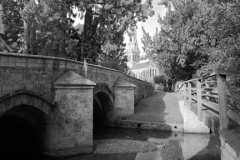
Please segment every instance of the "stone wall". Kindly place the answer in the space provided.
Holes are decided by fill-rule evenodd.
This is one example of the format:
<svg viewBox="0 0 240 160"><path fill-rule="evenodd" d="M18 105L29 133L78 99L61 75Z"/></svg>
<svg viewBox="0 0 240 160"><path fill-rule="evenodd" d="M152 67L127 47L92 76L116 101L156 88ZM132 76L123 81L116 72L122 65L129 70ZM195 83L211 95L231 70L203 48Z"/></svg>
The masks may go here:
<svg viewBox="0 0 240 160"><path fill-rule="evenodd" d="M154 88L152 84L135 78L127 75L119 71L99 66L89 64L88 67L86 77L85 76L85 72L83 69L83 63L67 59L61 58L43 56L29 55L18 54L8 53L0 53L0 97L8 93L13 92L17 90L29 90L34 92L41 96L49 101L52 101L54 96L53 93L53 83L58 77L71 70L98 84L105 84L110 90L113 94L113 86L116 81L119 77L135 85L135 101L139 101L143 98L154 94Z"/></svg>
<svg viewBox="0 0 240 160"><path fill-rule="evenodd" d="M44 129L41 134L43 153L55 156L63 156L74 155L82 153L89 153L93 151L93 93L98 91L101 87L95 90L94 87L104 86L106 93L117 108L121 108L120 118L134 114L134 96L137 102L141 99L154 94L154 89L153 85L122 73L116 70L88 64L87 71L83 70L83 63L71 60L61 58L5 53L0 53L0 116L12 108L19 105L24 104L35 107L47 115L49 119L44 125ZM114 107L113 111L117 112ZM117 82L125 82L123 83L115 83Z"/></svg>

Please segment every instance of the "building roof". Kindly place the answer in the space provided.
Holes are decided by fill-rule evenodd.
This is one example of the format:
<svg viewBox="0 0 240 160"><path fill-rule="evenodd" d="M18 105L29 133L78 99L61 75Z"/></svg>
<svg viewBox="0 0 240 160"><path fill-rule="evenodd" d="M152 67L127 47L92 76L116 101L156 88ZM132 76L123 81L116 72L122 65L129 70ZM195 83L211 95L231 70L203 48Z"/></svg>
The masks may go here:
<svg viewBox="0 0 240 160"><path fill-rule="evenodd" d="M149 67L149 63L148 62L144 62L142 63L138 63L133 66L132 70L142 69L147 68Z"/></svg>

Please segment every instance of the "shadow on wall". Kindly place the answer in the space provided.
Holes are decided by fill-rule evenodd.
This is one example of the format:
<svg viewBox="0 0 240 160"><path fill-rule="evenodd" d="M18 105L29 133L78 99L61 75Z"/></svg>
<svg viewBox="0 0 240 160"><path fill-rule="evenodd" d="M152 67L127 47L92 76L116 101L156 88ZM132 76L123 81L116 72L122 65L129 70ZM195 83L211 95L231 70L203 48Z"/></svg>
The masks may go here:
<svg viewBox="0 0 240 160"><path fill-rule="evenodd" d="M1 157L7 159L15 158L19 159L24 158L24 159L29 158L34 155L41 152L42 148L42 134L45 130L44 125L47 119L45 113L38 109L34 107L25 105L21 105L13 108L4 113L4 115L0 117L0 142Z"/></svg>

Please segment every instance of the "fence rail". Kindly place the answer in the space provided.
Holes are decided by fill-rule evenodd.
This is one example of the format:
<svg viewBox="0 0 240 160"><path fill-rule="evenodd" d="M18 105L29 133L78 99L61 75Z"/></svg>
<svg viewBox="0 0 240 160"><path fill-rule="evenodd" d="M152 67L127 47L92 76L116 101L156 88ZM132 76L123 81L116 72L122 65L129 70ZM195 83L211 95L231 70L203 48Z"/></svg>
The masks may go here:
<svg viewBox="0 0 240 160"><path fill-rule="evenodd" d="M240 76L240 70L215 70L215 72L207 76L201 78L197 78L186 81L181 85L179 91L181 91L184 101L185 105L187 105L190 109L192 101L195 101L197 104L197 113L200 120L201 118L202 110L205 109L209 109L219 114L220 128L220 130L227 130L229 127L229 117L240 125L240 114L234 109L229 109L229 105L228 101L230 97L231 98L235 101L239 103L240 103L240 93L238 89L232 88L227 87L227 76Z"/></svg>

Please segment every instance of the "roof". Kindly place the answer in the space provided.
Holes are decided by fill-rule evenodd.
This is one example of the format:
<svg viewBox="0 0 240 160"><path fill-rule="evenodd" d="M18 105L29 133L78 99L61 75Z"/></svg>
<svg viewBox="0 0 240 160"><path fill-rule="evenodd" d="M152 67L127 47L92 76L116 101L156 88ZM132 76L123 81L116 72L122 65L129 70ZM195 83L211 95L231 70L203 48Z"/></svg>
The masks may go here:
<svg viewBox="0 0 240 160"><path fill-rule="evenodd" d="M149 63L148 62L145 62L141 63L137 63L137 64L133 66L132 70L142 69L147 68L149 67Z"/></svg>

